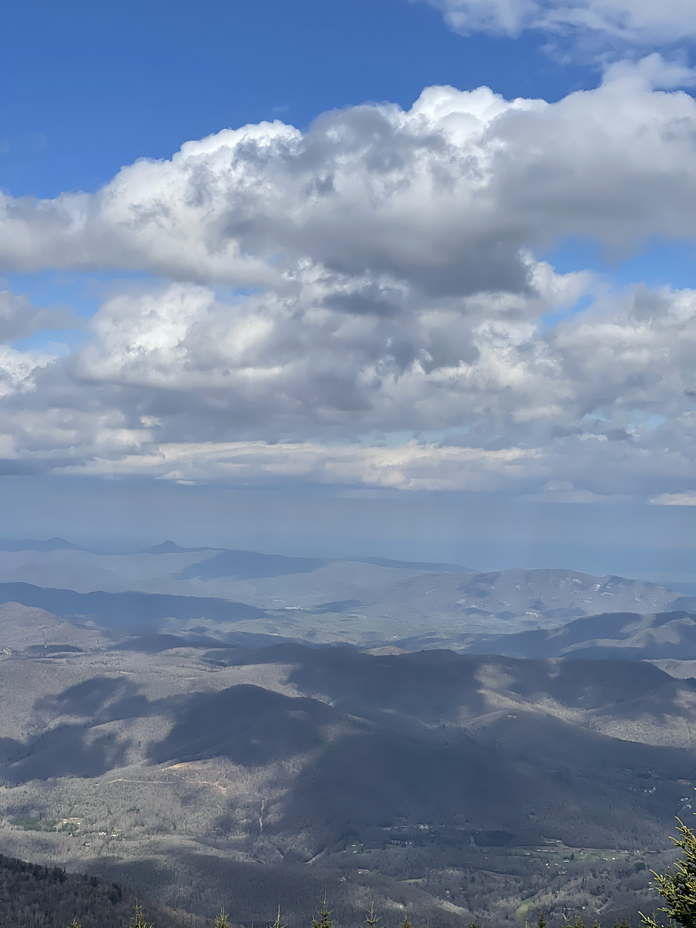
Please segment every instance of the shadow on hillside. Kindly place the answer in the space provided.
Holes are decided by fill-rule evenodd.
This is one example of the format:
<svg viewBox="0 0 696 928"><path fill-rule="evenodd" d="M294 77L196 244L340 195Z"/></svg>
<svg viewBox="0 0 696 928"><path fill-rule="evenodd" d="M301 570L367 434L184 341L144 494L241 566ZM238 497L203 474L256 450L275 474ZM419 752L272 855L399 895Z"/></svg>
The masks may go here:
<svg viewBox="0 0 696 928"><path fill-rule="evenodd" d="M115 767L123 766L128 744L113 733L106 733L90 739L85 726L64 724L24 743L10 738L0 739L0 780L12 785L17 785L34 779L41 780L63 777L99 777Z"/></svg>
<svg viewBox="0 0 696 928"><path fill-rule="evenodd" d="M506 807L508 794L531 802L527 817L548 797L567 795L570 780L574 797L584 795L575 778L588 783L587 802L591 803L602 782L608 790L636 788L640 802L650 802L633 779L640 770L667 781L696 779L696 762L689 752L608 738L548 714L551 699L558 714L590 724L594 716L666 725L689 721L691 682L677 681L650 664L626 662L521 660L432 651L394 656L372 656L347 647L314 649L296 645L280 645L259 650L217 649L209 654L219 663L243 665L274 663L291 664L290 681L306 695L296 699L246 683L214 693L191 693L149 700L133 680L123 677L96 677L36 701L37 724L48 730L22 741L7 738L0 742L1 778L11 783L62 776L97 776L125 763L130 742L128 721L141 718L161 719L160 736L149 748L149 761L159 764L223 757L250 768L325 748L293 785L291 799L301 805L327 794L336 808L360 808L376 794L376 809L421 808L430 815L446 799L463 808ZM530 770L540 792L525 787ZM421 783L433 799L421 798ZM106 731L96 726L122 722ZM337 731L344 735L330 744ZM337 792L334 783L346 784Z"/></svg>
<svg viewBox="0 0 696 928"><path fill-rule="evenodd" d="M312 750L324 742L323 726L338 719L338 715L331 707L311 699L289 697L252 685L237 685L216 693L198 693L180 700L174 715L175 723L169 735L152 749L150 759L155 763L198 760L214 757L225 757L238 765L257 766Z"/></svg>
<svg viewBox="0 0 696 928"><path fill-rule="evenodd" d="M55 697L44 697L36 701L35 708L38 712L87 718L93 723L100 723L121 719L146 716L150 714L150 704L146 697L139 692L139 687L132 681L124 678L95 677L70 687Z"/></svg>
<svg viewBox="0 0 696 928"><path fill-rule="evenodd" d="M650 663L629 661L521 659L494 655L468 655L445 650L433 650L399 655L373 656L345 646L316 649L296 644L282 644L258 650L242 648L217 649L202 656L217 665L240 666L270 663L292 665L288 680L309 697L320 695L340 711L383 722L383 713L397 713L429 725L475 717L497 709L502 704L497 694L527 703L523 708L544 711L549 699L570 710L596 710L622 720L651 717L658 725L690 713L683 701L684 691L696 690L696 682L676 680Z"/></svg>
<svg viewBox="0 0 696 928"><path fill-rule="evenodd" d="M438 739L418 741L389 732L370 732L333 741L296 777L283 800L283 813L277 826L280 833L307 827L320 833L329 847L349 832L369 846L398 838L424 847L437 834L439 842L467 845L481 832L508 831L512 845L542 844L545 835L560 839L569 845L616 846L655 839L678 806L684 780L696 776L694 755L683 749L653 747L614 739L577 728L553 718L535 715L500 713L477 731L465 732L447 728ZM374 831L398 825L402 831L394 836Z"/></svg>
<svg viewBox="0 0 696 928"><path fill-rule="evenodd" d="M149 759L156 764L224 757L236 764L254 767L310 751L324 744L324 727L341 720L340 713L323 703L307 698L292 698L252 685L239 685L214 693L195 693L149 701L132 681L120 678L97 677L68 688L56 697L43 697L34 704L46 727L54 723L53 728L22 741L10 738L0 739L0 779L13 785L32 779L45 779L65 776L96 777L125 764L127 752L131 744L127 726L103 734L97 730L99 726L141 718L161 717L163 738L150 747Z"/></svg>

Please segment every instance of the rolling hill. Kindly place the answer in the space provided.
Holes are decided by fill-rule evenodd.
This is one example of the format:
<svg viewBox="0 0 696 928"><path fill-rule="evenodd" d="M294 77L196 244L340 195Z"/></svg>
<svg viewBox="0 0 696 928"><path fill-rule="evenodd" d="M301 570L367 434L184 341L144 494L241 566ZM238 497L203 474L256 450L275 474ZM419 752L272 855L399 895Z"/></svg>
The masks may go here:
<svg viewBox="0 0 696 928"><path fill-rule="evenodd" d="M518 657L548 658L561 657L625 660L654 660L661 659L696 660L696 615L681 610L649 614L618 612L581 618L555 629L540 629L496 637L485 637L469 646L468 653L498 653Z"/></svg>
<svg viewBox="0 0 696 928"><path fill-rule="evenodd" d="M312 647L287 642L259 648L196 646L177 636L153 643L143 637L49 656L33 652L29 624L23 650L0 656L0 838L7 853L127 882L171 905L213 915L224 902L243 921L271 921L281 892L306 913L308 893L329 891L342 918L361 918L370 898L387 910L406 898L414 913L445 923L477 914L495 921L514 911L513 899L543 896L552 872L556 894L545 910L560 912L565 905L586 904L595 912L646 897L649 877L633 865L666 854L672 816L688 812L696 762L691 725L696 707L696 682L672 677L647 662L520 659L429 651L399 654L369 654L352 647Z"/></svg>

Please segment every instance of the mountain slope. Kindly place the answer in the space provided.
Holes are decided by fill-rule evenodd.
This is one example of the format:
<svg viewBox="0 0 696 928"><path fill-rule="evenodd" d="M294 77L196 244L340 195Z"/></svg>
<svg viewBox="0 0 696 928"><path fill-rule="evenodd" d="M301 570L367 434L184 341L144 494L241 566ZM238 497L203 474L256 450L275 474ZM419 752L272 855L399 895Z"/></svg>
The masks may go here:
<svg viewBox="0 0 696 928"><path fill-rule="evenodd" d="M124 628L179 633L184 625L220 639L231 631L299 639L314 643L347 642L367 648L387 644L410 650L437 647L466 647L474 636L555 627L583 616L611 612L659 613L668 610L696 611L696 598L649 583L617 577L596 577L569 570L509 570L477 572L449 564L396 561L375 557L342 560L299 557L215 548L182 548L171 540L135 554L94 554L55 540L45 543L21 542L29 549L0 551L0 600L13 600L63 615L91 615L101 624Z"/></svg>
<svg viewBox="0 0 696 928"><path fill-rule="evenodd" d="M0 541L0 551L15 552L28 550L48 552L54 551L69 550L79 551L84 549L60 537L54 537L44 541L28 539L22 539L14 541Z"/></svg>
<svg viewBox="0 0 696 928"><path fill-rule="evenodd" d="M681 660L696 660L696 615L682 611L642 614L622 612L596 615L578 619L560 628L546 630L542 629L483 639L469 646L468 653L498 653L518 657L548 658L553 657L565 657L624 660L649 660L671 658Z"/></svg>
<svg viewBox="0 0 696 928"><path fill-rule="evenodd" d="M184 621L199 619L207 619L217 622L234 622L241 619L253 619L263 617L266 613L255 607L242 603L207 597L179 596L133 592L109 593L101 591L86 593L78 593L71 590L39 587L21 582L17 583L0 583L0 602L14 602L48 611L56 615L89 616L97 618L99 622L116 629L145 629L157 627L166 619L171 617Z"/></svg>
<svg viewBox="0 0 696 928"><path fill-rule="evenodd" d="M44 866L0 855L0 924L21 926L21 928L65 928L75 920L84 928L120 928L132 922L135 903L142 905L148 918L153 918L159 928L205 928L206 920L186 912L175 911L112 882L105 882L84 874L68 873L62 868Z"/></svg>
<svg viewBox="0 0 696 928"><path fill-rule="evenodd" d="M16 602L7 602L0 605L0 649L15 650L31 649L52 652L71 649L102 648L113 643L102 632L76 625L39 608L27 607Z"/></svg>
<svg viewBox="0 0 696 928"><path fill-rule="evenodd" d="M0 657L0 839L7 852L125 879L175 905L213 913L229 901L239 921L272 921L280 887L312 888L338 893L340 910L356 918L370 899L390 910L410 899L421 915L442 923L484 910L496 924L548 881L547 863L554 862L554 906L561 910L580 877L593 887L592 905L608 898L599 873L607 856L628 871L650 849L656 853L669 846L668 833L674 814L686 815L696 769L692 721L696 712L696 683L676 679L645 662L533 660L459 654L447 650L376 656L347 647L307 647L294 643L262 648L187 649L179 636L151 650L142 645L37 660L23 652ZM561 863L573 848L578 856L577 868ZM546 840L567 845L549 857ZM445 886L459 909L447 910Z"/></svg>

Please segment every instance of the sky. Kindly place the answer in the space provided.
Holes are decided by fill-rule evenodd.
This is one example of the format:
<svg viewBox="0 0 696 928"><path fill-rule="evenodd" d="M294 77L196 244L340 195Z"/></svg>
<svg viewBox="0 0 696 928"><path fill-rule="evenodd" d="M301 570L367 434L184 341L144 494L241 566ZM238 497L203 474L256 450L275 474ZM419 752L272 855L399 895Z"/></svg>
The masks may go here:
<svg viewBox="0 0 696 928"><path fill-rule="evenodd" d="M3 537L60 535L105 547L175 540L290 552L445 559L477 567L556 566L673 580L695 580L696 476L696 69L696 15L691 0L313 0L87 2L27 0L2 8L0 30L9 37L0 60L0 496Z"/></svg>

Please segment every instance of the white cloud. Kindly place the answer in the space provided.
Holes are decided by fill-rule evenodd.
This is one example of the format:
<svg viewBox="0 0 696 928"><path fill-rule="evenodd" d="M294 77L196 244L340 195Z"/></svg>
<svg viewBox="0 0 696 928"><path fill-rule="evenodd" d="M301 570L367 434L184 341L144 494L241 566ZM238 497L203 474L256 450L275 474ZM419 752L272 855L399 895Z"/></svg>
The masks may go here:
<svg viewBox="0 0 696 928"><path fill-rule="evenodd" d="M92 321L92 336L68 356L24 365L0 402L0 457L38 470L98 476L143 476L187 482L218 481L239 483L293 480L405 489L512 490L540 498L588 501L637 495L670 505L695 492L696 390L692 361L696 348L696 291L651 291L642 286L621 298L597 296L593 306L545 332L540 314L582 291L592 278L557 277L543 264L530 272L546 296L443 298L425 303L401 292L397 312L352 313L334 297L345 289L345 278L308 271L298 282L293 298L256 294L233 303L218 300L209 288L181 284L110 298ZM398 295L371 294L393 305Z"/></svg>
<svg viewBox="0 0 696 928"><path fill-rule="evenodd" d="M691 0L668 0L658 3L653 0L426 0L430 4L443 12L450 27L464 34L482 31L497 34L516 36L525 30L536 30L554 34L572 32L599 35L605 38L642 45L659 45L685 41L696 37L696 18Z"/></svg>
<svg viewBox="0 0 696 928"><path fill-rule="evenodd" d="M179 429L202 440L212 433L230 438L285 440L313 438L348 442L369 431L428 430L468 426L471 415L500 400L517 422L554 415L560 397L548 397L542 409L536 395L538 378L552 369L543 340L535 339L537 324L534 317L575 300L593 279L586 275L557 276L544 264L529 269L536 293L522 297L497 295L421 300L407 290L372 280L362 281L311 268L296 276L293 294L258 294L232 303L216 300L212 289L176 283L158 292L116 297L105 304L93 320L94 338L76 352L72 360L75 377L119 391L124 401L137 404L138 416L154 417L173 441Z"/></svg>
<svg viewBox="0 0 696 928"><path fill-rule="evenodd" d="M661 494L649 501L653 505L676 506L696 506L696 492L686 492L682 493L669 493Z"/></svg>
<svg viewBox="0 0 696 928"><path fill-rule="evenodd" d="M19 394L31 389L33 385L33 375L37 369L44 367L52 360L50 356L35 352L20 351L4 345L0 345L0 397Z"/></svg>
<svg viewBox="0 0 696 928"><path fill-rule="evenodd" d="M654 52L637 60L624 59L612 63L604 69L604 82L627 81L647 88L666 90L672 90L694 86L696 82L696 69L692 68L685 64L683 60L669 60L664 58L658 53Z"/></svg>
<svg viewBox="0 0 696 928"><path fill-rule="evenodd" d="M48 267L139 269L185 281L253 286L291 293L298 270L309 264L351 277L380 276L429 296L497 291L522 292L528 286L526 253L569 236L591 236L612 249L631 249L653 235L694 237L696 230L696 101L682 92L655 92L653 83L675 83L677 70L652 56L639 64L610 70L602 86L549 104L539 100L506 101L485 88L463 93L448 87L428 88L408 112L391 105L362 106L325 114L304 134L279 122L226 130L201 141L186 143L170 161L139 161L125 168L96 195L64 195L54 200L34 201L3 197L0 201L0 268L26 271Z"/></svg>
<svg viewBox="0 0 696 928"><path fill-rule="evenodd" d="M622 296L608 294L590 273L560 274L533 257L536 250L568 235L589 235L613 249L628 248L654 236L696 236L696 104L687 94L654 90L686 79L653 55L640 63L612 67L598 90L572 94L555 104L526 100L506 102L484 88L470 93L430 87L408 113L391 106L360 107L325 115L305 135L280 123L252 126L186 144L171 161L141 161L125 169L100 192L37 203L4 197L0 249L6 267L139 268L164 275L163 283L116 291L97 311L84 338L61 358L4 347L0 356L0 472L35 470L108 476L143 475L182 482L297 480L406 489L515 490L529 496L581 501L636 495L663 503L696 493L696 379L696 292L634 288ZM6 293L0 297L0 339L10 342L57 319Z"/></svg>
<svg viewBox="0 0 696 928"><path fill-rule="evenodd" d="M358 444L330 448L312 443L271 444L263 442L160 444L152 453L125 455L116 461L97 457L85 463L59 468L62 473L96 476L148 476L185 483L213 481L243 483L297 479L322 484L359 484L370 487L410 490L457 490L478 491L496 489L506 474L527 463L533 466L535 452L516 448L488 451L481 449L446 447L412 441L397 448L366 447Z"/></svg>

